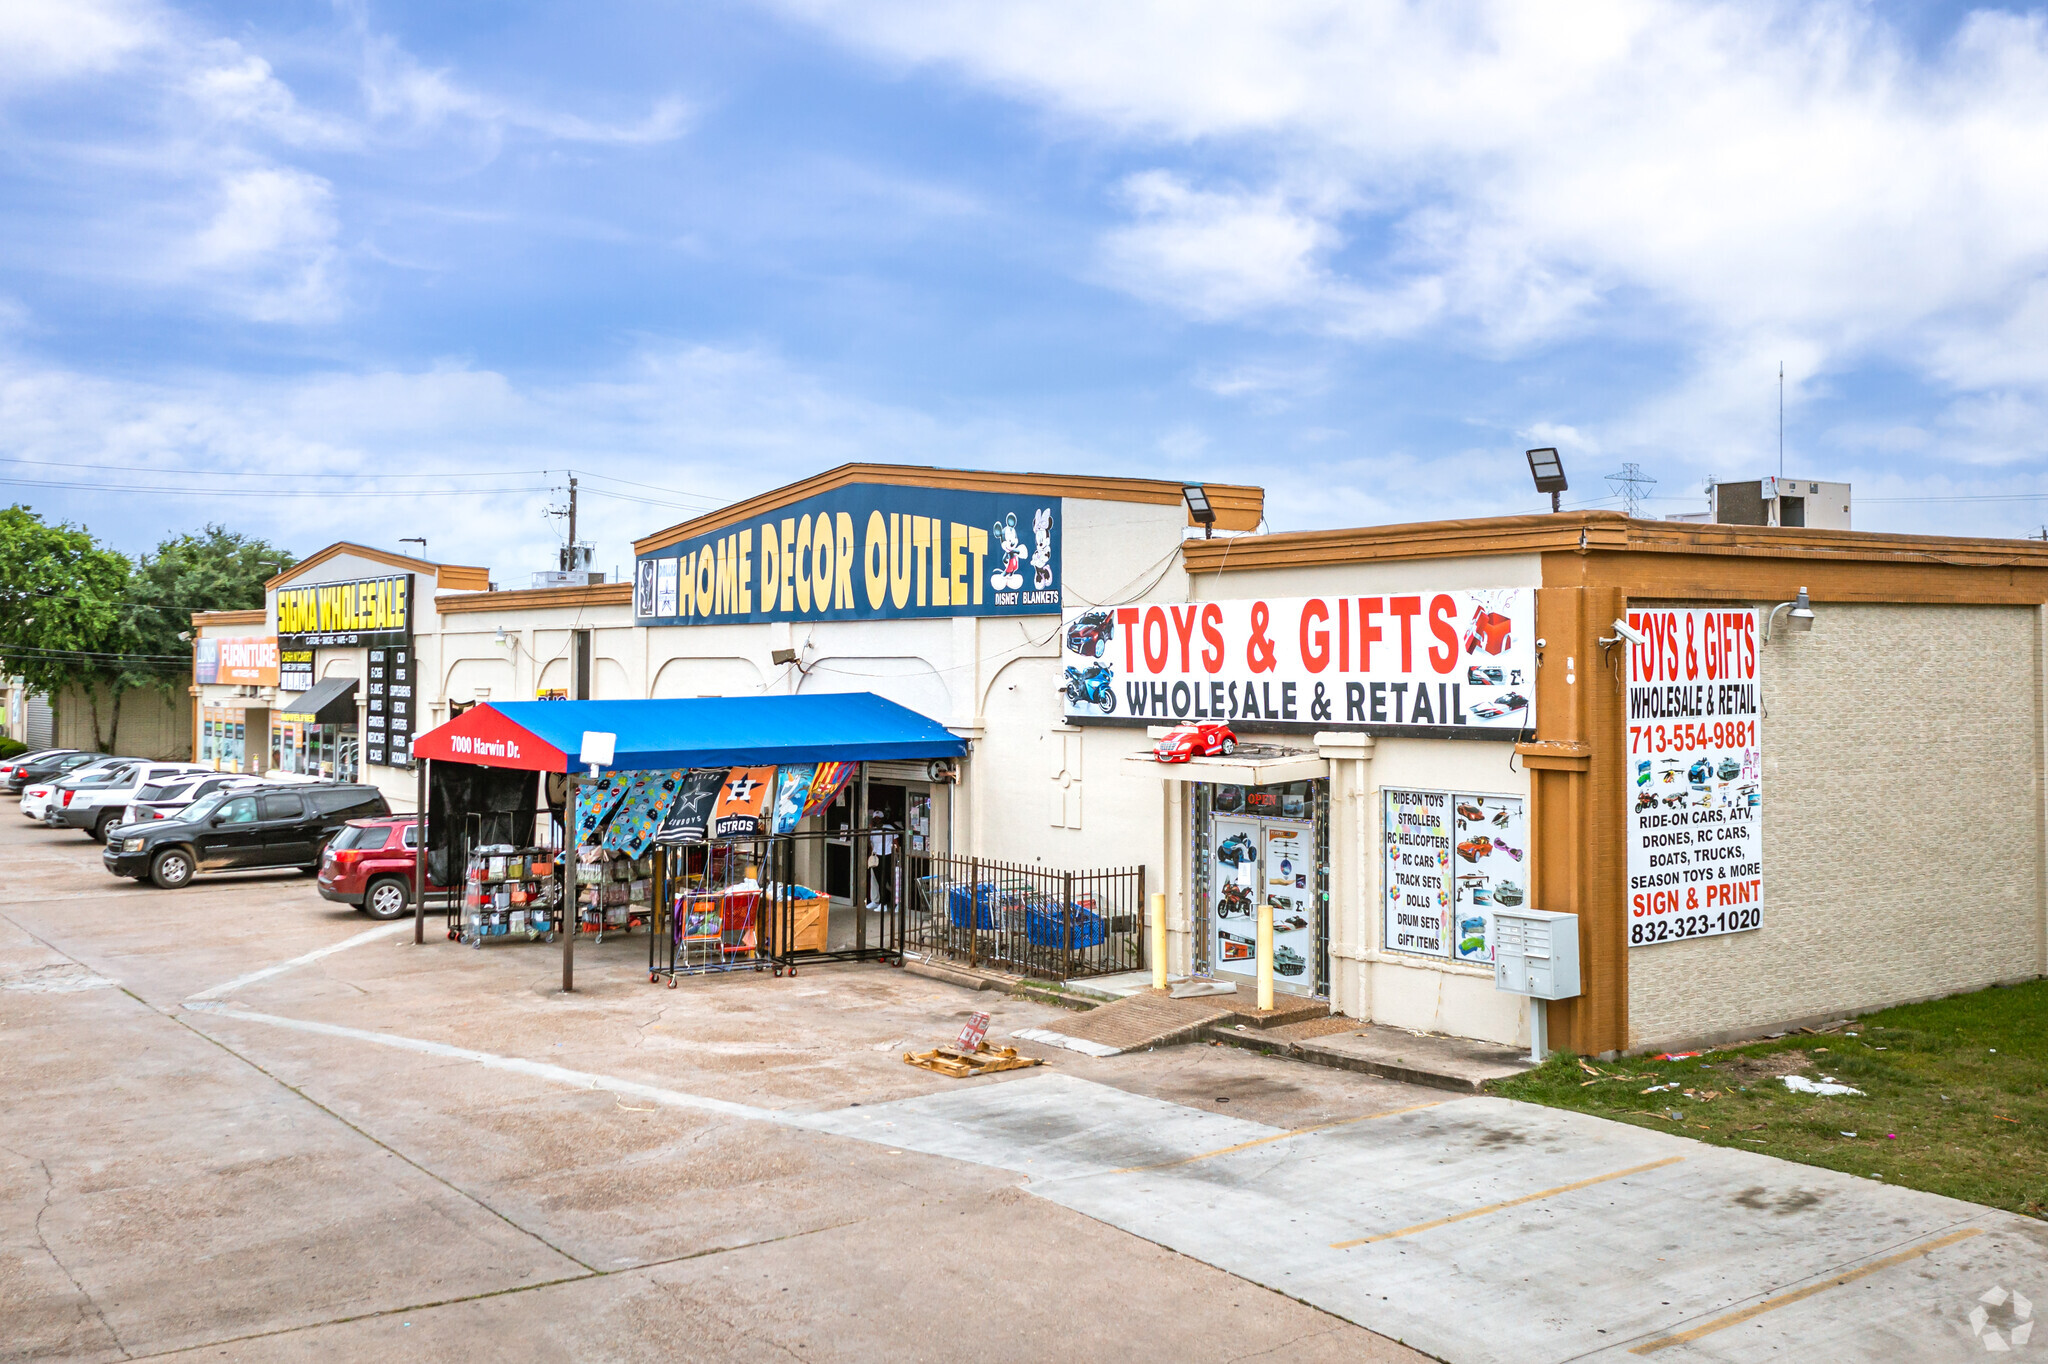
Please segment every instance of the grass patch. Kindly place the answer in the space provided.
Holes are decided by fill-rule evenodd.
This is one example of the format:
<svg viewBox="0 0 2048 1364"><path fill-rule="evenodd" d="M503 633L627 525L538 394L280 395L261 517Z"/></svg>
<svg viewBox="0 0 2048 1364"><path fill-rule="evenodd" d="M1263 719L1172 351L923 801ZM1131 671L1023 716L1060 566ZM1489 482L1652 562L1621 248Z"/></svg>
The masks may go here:
<svg viewBox="0 0 2048 1364"><path fill-rule="evenodd" d="M1599 1065L1562 1052L1523 1075L1488 1085L1492 1093L1684 1135L2048 1219L2048 980L1884 1010L1826 1032L1722 1049L1680 1061L1627 1060ZM1864 1092L1859 1095L1818 1096L1793 1092L1783 1084L1783 1076L1828 1077Z"/></svg>

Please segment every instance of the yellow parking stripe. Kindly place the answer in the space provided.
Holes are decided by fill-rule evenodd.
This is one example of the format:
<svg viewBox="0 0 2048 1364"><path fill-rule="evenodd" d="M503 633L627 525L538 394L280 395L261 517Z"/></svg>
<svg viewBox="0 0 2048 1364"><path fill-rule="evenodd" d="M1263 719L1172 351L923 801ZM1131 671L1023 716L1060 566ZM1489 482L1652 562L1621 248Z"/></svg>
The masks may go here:
<svg viewBox="0 0 2048 1364"><path fill-rule="evenodd" d="M1436 1107L1448 1101L1434 1101L1428 1103L1295 1129L1189 1157L1153 1165L1121 1168L1110 1172L1116 1174L1144 1172L1172 1168L1220 1156L1303 1135L1376 1119L1390 1117Z"/></svg>
<svg viewBox="0 0 2048 1364"><path fill-rule="evenodd" d="M1543 1199L1681 1162L1686 1157L1677 1156L1590 1178L1381 1234L1333 1243L1331 1249L1344 1249L1403 1237L1512 1208Z"/></svg>
<svg viewBox="0 0 2048 1364"><path fill-rule="evenodd" d="M1686 1343L1749 1320L1764 1313L1926 1255L1934 1251L1981 1234L1981 1229L1969 1228L1808 1286L1767 1299L1752 1306L1710 1321L1684 1332L1660 1337L1633 1348L1631 1354L1644 1355L1675 1345Z"/></svg>

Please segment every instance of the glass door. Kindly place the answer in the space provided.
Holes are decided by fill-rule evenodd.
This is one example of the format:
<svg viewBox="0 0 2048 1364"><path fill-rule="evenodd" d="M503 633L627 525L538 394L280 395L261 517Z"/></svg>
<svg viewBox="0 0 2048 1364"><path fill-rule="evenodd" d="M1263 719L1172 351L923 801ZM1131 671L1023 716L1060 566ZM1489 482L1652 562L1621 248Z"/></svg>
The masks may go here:
<svg viewBox="0 0 2048 1364"><path fill-rule="evenodd" d="M1258 908L1270 904L1273 913L1275 987L1288 992L1313 993L1316 982L1311 968L1316 951L1320 852L1313 820L1233 814L1211 815L1209 884L1210 892L1210 962L1218 974L1255 979Z"/></svg>

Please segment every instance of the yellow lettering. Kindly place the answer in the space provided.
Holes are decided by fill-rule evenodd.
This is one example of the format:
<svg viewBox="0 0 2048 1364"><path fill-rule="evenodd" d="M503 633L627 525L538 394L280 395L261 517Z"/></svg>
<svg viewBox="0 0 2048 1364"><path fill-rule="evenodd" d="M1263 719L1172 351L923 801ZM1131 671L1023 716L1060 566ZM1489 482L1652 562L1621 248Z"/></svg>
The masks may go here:
<svg viewBox="0 0 2048 1364"><path fill-rule="evenodd" d="M951 602L955 607L968 605L969 593L966 580L967 568L967 557L966 548L968 527L961 523L950 523L949 530L950 554L948 580Z"/></svg>
<svg viewBox="0 0 2048 1364"><path fill-rule="evenodd" d="M678 599L676 612L677 618L686 618L695 613L695 580L694 562L690 555L682 555L678 563Z"/></svg>
<svg viewBox="0 0 2048 1364"><path fill-rule="evenodd" d="M713 597L716 580L714 552L710 544L700 547L696 565L697 589L697 611L700 616L712 615L714 603Z"/></svg>
<svg viewBox="0 0 2048 1364"><path fill-rule="evenodd" d="M870 610L881 611L887 590L887 566L890 538L887 520L879 510L872 510L868 519L863 558L864 586Z"/></svg>
<svg viewBox="0 0 2048 1364"><path fill-rule="evenodd" d="M852 576L855 559L854 551L855 543L853 520L849 513L841 512L836 515L836 541L837 583L834 602L835 609L853 609Z"/></svg>
<svg viewBox="0 0 2048 1364"><path fill-rule="evenodd" d="M972 600L974 605L979 606L984 603L984 584L983 567L988 545L988 532L978 527L970 527L968 540L969 551L973 561L972 576L973 595Z"/></svg>
<svg viewBox="0 0 2048 1364"><path fill-rule="evenodd" d="M794 518L784 518L780 523L780 577L779 610L786 613L792 609L794 594L794 565L793 558L795 523Z"/></svg>
<svg viewBox="0 0 2048 1364"><path fill-rule="evenodd" d="M750 528L739 532L738 571L738 608L741 614L752 614L752 597L750 581L753 532Z"/></svg>
<svg viewBox="0 0 2048 1364"><path fill-rule="evenodd" d="M913 542L917 551L914 571L916 583L916 604L921 607L927 604L926 569L930 556L932 522L927 518L919 516L911 518L913 525Z"/></svg>
<svg viewBox="0 0 2048 1364"><path fill-rule="evenodd" d="M812 523L808 516L797 518L793 554L794 561L793 570L797 609L806 613L810 610L811 588L810 543Z"/></svg>
<svg viewBox="0 0 2048 1364"><path fill-rule="evenodd" d="M900 611L909 602L911 582L915 574L915 550L910 538L910 527L904 523L911 518L899 513L889 515L889 581L891 602Z"/></svg>

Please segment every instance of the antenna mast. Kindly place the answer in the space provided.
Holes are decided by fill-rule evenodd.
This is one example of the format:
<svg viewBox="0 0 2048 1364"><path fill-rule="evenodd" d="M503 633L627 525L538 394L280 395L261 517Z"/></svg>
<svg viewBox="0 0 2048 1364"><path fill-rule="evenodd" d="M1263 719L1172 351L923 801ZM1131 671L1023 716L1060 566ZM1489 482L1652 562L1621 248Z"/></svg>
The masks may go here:
<svg viewBox="0 0 2048 1364"><path fill-rule="evenodd" d="M1784 471L1784 364L1781 359L1779 376L1778 411L1778 476L1782 480Z"/></svg>

